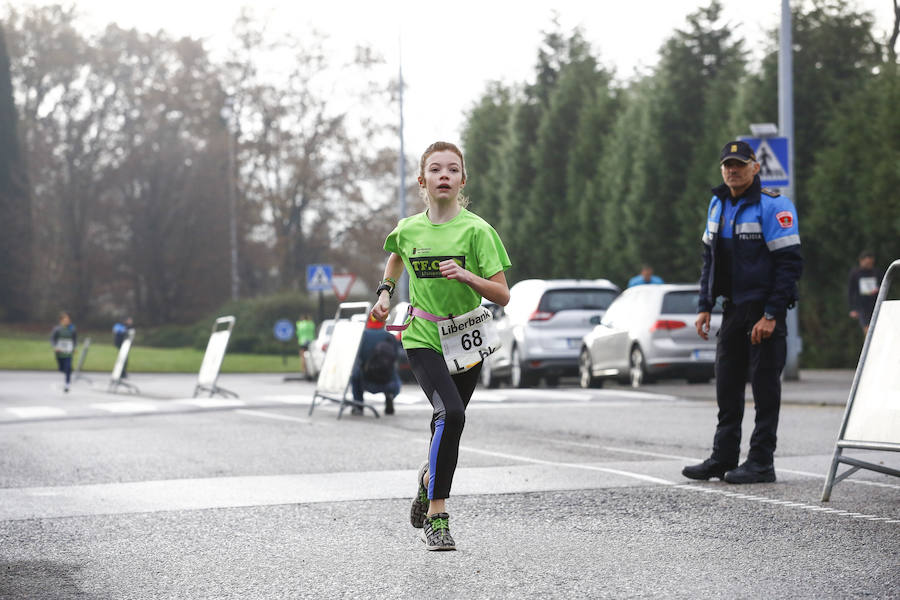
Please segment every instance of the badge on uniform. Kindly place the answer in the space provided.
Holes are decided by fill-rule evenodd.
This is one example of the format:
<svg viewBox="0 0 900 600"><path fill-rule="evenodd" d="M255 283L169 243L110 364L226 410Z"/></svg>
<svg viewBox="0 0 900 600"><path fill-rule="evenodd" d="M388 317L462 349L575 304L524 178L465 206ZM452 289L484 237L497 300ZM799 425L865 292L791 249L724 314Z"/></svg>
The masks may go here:
<svg viewBox="0 0 900 600"><path fill-rule="evenodd" d="M793 214L789 211L782 211L776 214L776 218L782 228L787 229L792 227L793 223Z"/></svg>

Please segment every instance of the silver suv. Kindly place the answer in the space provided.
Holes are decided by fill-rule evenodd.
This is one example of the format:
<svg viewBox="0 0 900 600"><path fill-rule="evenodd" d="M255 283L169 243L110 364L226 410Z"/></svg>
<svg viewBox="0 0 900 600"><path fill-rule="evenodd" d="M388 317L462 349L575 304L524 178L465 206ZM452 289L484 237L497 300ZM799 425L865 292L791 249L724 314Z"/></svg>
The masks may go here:
<svg viewBox="0 0 900 600"><path fill-rule="evenodd" d="M518 282L510 290L510 301L506 307L491 306L503 346L500 350L486 359L481 374L483 386L495 387L503 380L508 380L513 387L534 387L543 376L547 386L557 386L560 376L578 376L579 356L583 336L593 328L592 317L597 321L621 290L607 279L584 280L568 279L543 280L531 279Z"/></svg>

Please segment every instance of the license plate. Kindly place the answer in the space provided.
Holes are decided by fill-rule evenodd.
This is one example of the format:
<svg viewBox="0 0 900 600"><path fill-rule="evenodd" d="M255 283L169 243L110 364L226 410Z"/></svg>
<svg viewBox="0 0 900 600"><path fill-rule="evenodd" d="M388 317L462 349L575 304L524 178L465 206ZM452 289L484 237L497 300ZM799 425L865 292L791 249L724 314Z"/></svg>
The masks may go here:
<svg viewBox="0 0 900 600"><path fill-rule="evenodd" d="M692 355L693 361L714 362L715 360L715 350L694 350Z"/></svg>
<svg viewBox="0 0 900 600"><path fill-rule="evenodd" d="M567 338L568 347L571 348L576 348L580 347L582 340L581 338Z"/></svg>

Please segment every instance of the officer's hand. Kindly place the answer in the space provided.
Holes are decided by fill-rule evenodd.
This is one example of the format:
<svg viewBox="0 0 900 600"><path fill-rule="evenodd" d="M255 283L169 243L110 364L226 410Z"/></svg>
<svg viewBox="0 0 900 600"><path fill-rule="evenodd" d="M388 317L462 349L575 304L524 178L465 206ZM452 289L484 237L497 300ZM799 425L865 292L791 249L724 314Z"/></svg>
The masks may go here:
<svg viewBox="0 0 900 600"><path fill-rule="evenodd" d="M751 344L758 344L772 336L775 328L775 320L770 320L763 317L755 324L751 332Z"/></svg>
<svg viewBox="0 0 900 600"><path fill-rule="evenodd" d="M849 316L854 319L858 319L859 315L859 314L857 311L853 310L854 311L850 311Z"/></svg>
<svg viewBox="0 0 900 600"><path fill-rule="evenodd" d="M711 312L699 312L695 325L698 334L702 339L706 340L710 339L708 335L710 328Z"/></svg>

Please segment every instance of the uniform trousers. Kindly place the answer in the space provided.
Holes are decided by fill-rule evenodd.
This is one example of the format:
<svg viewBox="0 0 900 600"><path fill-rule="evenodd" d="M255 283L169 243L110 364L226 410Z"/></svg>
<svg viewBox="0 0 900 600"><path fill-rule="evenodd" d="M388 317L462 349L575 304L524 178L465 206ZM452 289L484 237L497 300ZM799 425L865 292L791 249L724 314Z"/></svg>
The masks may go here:
<svg viewBox="0 0 900 600"><path fill-rule="evenodd" d="M764 315L764 302L748 302L737 304L725 301L722 324L718 336L715 367L718 422L714 438L712 458L724 464L738 464L743 420L746 382L750 381L755 407L755 425L751 436L748 462L765 467L773 465L781 398L781 375L786 359L786 327L784 314L777 314L773 335L758 344L751 344L750 334L755 323Z"/></svg>

